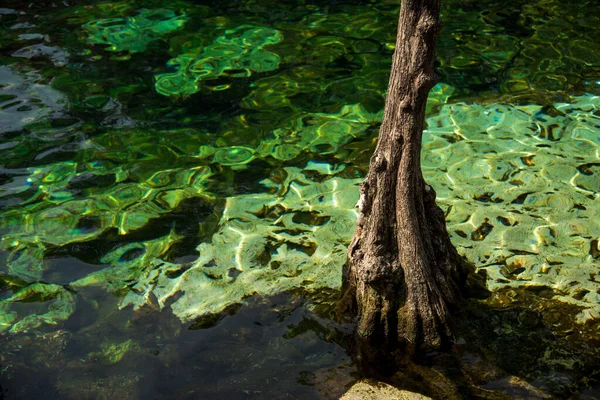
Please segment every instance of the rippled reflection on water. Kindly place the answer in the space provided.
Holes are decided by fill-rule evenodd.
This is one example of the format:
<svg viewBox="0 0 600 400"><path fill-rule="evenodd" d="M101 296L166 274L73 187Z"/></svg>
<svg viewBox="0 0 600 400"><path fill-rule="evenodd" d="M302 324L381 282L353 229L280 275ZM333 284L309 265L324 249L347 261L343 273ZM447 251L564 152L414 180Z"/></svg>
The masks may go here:
<svg viewBox="0 0 600 400"><path fill-rule="evenodd" d="M184 1L82 2L72 5L6 1L0 12L0 312L2 387L15 397L81 397L90 390L99 397L135 397L157 392L165 397L214 396L337 396L353 372L341 348L330 341L326 322L294 296L250 300L254 306L236 308L254 294L271 295L300 286L312 290L337 287L346 243L352 231L357 183L364 174L380 121L394 43L398 6L384 2L310 3L253 1L217 4ZM590 1L570 4L546 0L533 3L496 1L444 3L444 30L437 47L440 83L430 94L423 158L424 172L446 209L450 233L457 247L488 274L490 288L546 285L562 300L583 307L576 317L580 322L598 320L598 266L600 231L598 222L599 99L598 5ZM208 330L188 331L196 317L225 308L233 313ZM27 381L31 373L41 377L37 385Z"/></svg>

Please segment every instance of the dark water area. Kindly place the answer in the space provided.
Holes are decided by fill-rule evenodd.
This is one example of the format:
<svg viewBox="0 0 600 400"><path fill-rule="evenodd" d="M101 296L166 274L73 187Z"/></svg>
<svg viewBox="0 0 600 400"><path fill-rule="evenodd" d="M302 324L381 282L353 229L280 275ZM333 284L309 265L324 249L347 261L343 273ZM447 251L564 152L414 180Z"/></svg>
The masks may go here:
<svg viewBox="0 0 600 400"><path fill-rule="evenodd" d="M3 352L18 360L5 369L3 383L5 398L217 398L336 398L355 377L355 370L342 348L331 340L331 331L323 321L311 316L304 301L296 296L276 296L268 300L252 301L242 308L228 310L223 318L204 325L184 324L167 312L110 312L110 307L117 308L115 303L99 296L97 300L106 303L100 311L87 307L76 311L62 329L31 337L26 335L3 341ZM93 315L103 311L108 311L99 322Z"/></svg>
<svg viewBox="0 0 600 400"><path fill-rule="evenodd" d="M154 398L337 398L360 376L345 350L347 329L330 320L331 303L340 284L345 251L355 223L358 185L366 172L381 120L400 6L394 1L158 1L4 1L0 14L0 399ZM538 304L542 323L565 327L558 336L539 336L540 341L575 344L573 348L550 346L538 367L512 368L505 358L499 365L531 386L557 397L594 398L598 364L572 359L577 352L594 355L600 317L599 257L600 131L600 5L595 1L485 1L443 1L444 27L437 46L439 83L430 95L423 159L424 172L446 212L451 236L459 251L486 273L495 304L525 303L523 289L544 294ZM489 331L485 322L473 326L498 341L491 351L505 352L510 336L534 343L526 328L508 327L529 315L526 311L499 317L503 329ZM510 396L516 385L496 376L472 384Z"/></svg>

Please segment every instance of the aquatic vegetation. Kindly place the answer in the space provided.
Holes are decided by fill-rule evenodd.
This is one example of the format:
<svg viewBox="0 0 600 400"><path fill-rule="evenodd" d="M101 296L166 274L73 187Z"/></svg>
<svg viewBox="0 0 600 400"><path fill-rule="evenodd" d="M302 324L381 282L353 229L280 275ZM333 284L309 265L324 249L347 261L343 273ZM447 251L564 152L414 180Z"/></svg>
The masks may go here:
<svg viewBox="0 0 600 400"><path fill-rule="evenodd" d="M534 95L540 91L556 92L574 90L579 94L586 92L598 94L598 53L588 50L595 47L600 30L597 17L588 18L592 14L597 14L597 4L591 1L569 4L554 0L545 0L540 3L530 4L518 2L508 3L470 2L468 7L457 8L450 2L443 4L442 17L444 25L437 47L440 70L446 81L455 86L480 91L482 87L498 85L501 92L517 95L527 93Z"/></svg>
<svg viewBox="0 0 600 400"><path fill-rule="evenodd" d="M453 104L443 106L439 115L428 118L423 151L423 166L426 179L436 189L441 205L446 208L449 232L460 251L488 274L488 285L493 289L509 286L547 287L557 291L557 299L585 307L577 319L582 322L595 318L600 310L597 299L598 282L588 279L597 264L598 251L591 250L600 235L600 224L595 217L599 211L595 200L599 192L592 186L585 186L586 182L599 180L593 167L597 162L600 144L594 131L600 122L595 113L600 107L600 97L584 96L550 109L539 106L488 106ZM313 258L306 254L313 243L329 252L332 240L347 244L354 228L358 180L331 178L322 182L344 188L345 198L342 202L332 197L332 204L316 202L312 196L315 184L296 169L286 168L287 179L278 186L267 180L263 183L275 188L275 194L245 195L228 199L219 228L212 241L199 246L200 259L190 265L164 264L144 279L138 289L142 293L154 293L161 305L179 289L189 293L199 290L203 295L184 296L171 306L184 321L206 313L214 313L231 304L239 302L250 293L273 293L273 287L286 287L295 277L284 259L302 266L298 276L305 280L307 271L310 277L303 287L326 286L311 275ZM322 222L339 212L346 215L345 223L335 222L337 237L321 236ZM298 212L309 212L314 220L311 229L296 226ZM126 302L143 302L143 296L132 291ZM575 151L581 156L568 160L562 155ZM275 272L268 269L274 262L278 265ZM324 280L330 272L329 266L322 274ZM329 189L319 187L320 192L329 193Z"/></svg>
<svg viewBox="0 0 600 400"><path fill-rule="evenodd" d="M254 72L265 72L277 70L280 56L263 48L266 46L278 43L284 38L278 30L265 27L248 25L243 25L226 31L209 45L193 52L182 54L170 60L167 64L178 71L173 73L164 73L156 75L156 88L157 92L166 96L188 96L199 91L202 81L213 80L222 76L227 76L232 78L249 76ZM211 88L211 90L221 90L226 89L228 85L218 85Z"/></svg>
<svg viewBox="0 0 600 400"><path fill-rule="evenodd" d="M215 358L234 357L231 382L255 376L239 372L239 365L280 362L282 343L297 335L310 346L327 336L304 328L314 322L295 314L292 328L282 325L268 345L255 339L266 326L244 326L229 335L230 342L198 352L198 371L177 360L182 351L176 335L200 334L203 341L230 329L233 309L239 317L252 308L237 305L273 300L271 313L292 313L280 308L279 297L261 299L288 289L306 288L312 297L336 291L357 212L358 186L375 142L387 88L399 4L377 2L330 3L282 1L277 6L261 0L213 3L209 7L186 1L134 0L44 8L44 2L1 10L0 42L7 51L0 61L0 331L3 385L18 373L48 375L62 397L142 398L148 389L145 371L139 365L161 366L191 382L215 377ZM599 279L600 113L597 59L598 5L590 0L570 4L544 0L535 3L475 1L444 3L444 28L437 46L440 83L430 92L422 161L425 174L447 215L449 233L460 252L485 272L497 304L533 304L527 296L543 293L543 317L554 327L552 318L593 331L600 317ZM504 319L502 309L498 322L476 337L498 336L509 346L524 337L523 349L537 342L530 334L528 313ZM535 357L560 372L577 370L576 358L563 354L564 342ZM210 330L190 331L180 322L215 313L214 322L226 313L228 317ZM189 387L176 382L179 392L190 396ZM315 381L300 370L298 382ZM111 58L101 61L103 47ZM560 317L544 311L560 309Z"/></svg>
<svg viewBox="0 0 600 400"><path fill-rule="evenodd" d="M169 235L156 239L144 242L133 242L120 247L109 253L102 258L101 262L110 266L97 272L88 275L78 280L71 283L72 287L77 289L89 286L94 286L101 287L110 292L117 293L124 293L128 291L130 287L136 284L140 278L158 262L176 242L180 240L181 236L171 231Z"/></svg>
<svg viewBox="0 0 600 400"><path fill-rule="evenodd" d="M581 321L596 317L596 283L587 279L598 255L593 246L600 234L600 227L595 221L597 188L598 119L599 97L585 96L552 107L528 106L450 104L442 106L439 114L428 119L423 152L424 173L448 211L447 219L454 241L468 258L487 271L491 288L510 286L548 286L558 291L562 300L586 307L579 317ZM312 164L304 171L286 167L287 180L281 182L263 181L274 192L229 197L219 228L212 241L199 246L200 258L193 267L164 263L160 257L180 238L174 234L153 242L128 244L99 260L112 266L71 283L73 288L94 285L125 294L124 304L149 302L153 295L161 305L175 292L193 282L204 290L201 304L181 302L172 306L183 319L218 311L252 293L247 290L267 293L312 279L315 286L335 287L332 276L316 272L324 257L319 248L331 255L332 271L345 261L340 250L352 234L357 181L334 177L313 181L305 175L315 167L324 176L333 174L321 164ZM3 248L9 251L6 273L29 283L39 281L44 273L44 258L48 250L65 244L92 240L112 228L124 235L142 228L152 219L174 210L184 199L206 195L203 187L212 173L205 167L136 172L141 183L126 182L131 172L99 163L78 164L70 161L27 170L21 186L11 185L12 194L28 195L30 204L2 213ZM311 113L291 120L288 126L276 130L255 149L246 146L202 147L196 157L211 158L213 163L237 169L260 157L289 161L305 151L337 155L341 146L362 135L382 117L356 104L343 107L337 114ZM72 195L73 183L95 177L110 178L109 188L88 189L87 198L81 200ZM122 152L106 153L127 161L128 146L114 143ZM319 192L331 194L331 202L314 200ZM318 224L325 219L335 221L336 236L330 236L330 223ZM442 85L434 92L444 96L450 89ZM98 138L96 143L112 143L111 136ZM578 153L578 158L563 158L563 154ZM7 316L4 323L8 326L15 320ZM336 189L344 192L340 201ZM329 279L325 284L317 276Z"/></svg>
<svg viewBox="0 0 600 400"><path fill-rule="evenodd" d="M44 283L34 283L23 288L8 298L0 300L0 333L8 329L12 333L22 333L37 329L43 324L52 325L56 325L60 322L64 321L71 315L75 308L75 295L63 287L59 285ZM46 302L51 301L47 312L39 314L34 313L24 316L19 319L17 313L10 308L14 303L34 300Z"/></svg>
<svg viewBox="0 0 600 400"><path fill-rule="evenodd" d="M148 270L153 268L155 263L182 237L172 232L168 235L151 241L130 243L120 247L105 256L101 261L109 266L70 283L68 288L61 285L37 282L31 284L20 282L23 286L10 297L0 300L0 333L7 330L12 333L19 333L32 331L43 325L55 326L69 318L75 310L77 302L75 292L90 286L99 287L111 293L126 293ZM13 310L15 303L34 301L45 303L46 312L37 313L32 312L31 307L26 315ZM21 271L13 269L10 274L23 279L32 278L24 274L18 275ZM4 274L0 274L0 278L5 278ZM40 261L43 255L39 255ZM44 310L44 304L40 309Z"/></svg>
<svg viewBox="0 0 600 400"><path fill-rule="evenodd" d="M600 73L596 67L600 62L600 55L595 51L588 51L597 45L597 38L600 33L597 14L593 23L585 17L590 13L595 13L595 3L587 1L577 4L565 4L556 0L547 0L539 4L523 4L520 19L530 29L532 34L521 41L520 45L523 50L508 70L506 80L503 84L505 90L522 90L526 88L562 91L574 88L578 91L585 91L598 94L598 84Z"/></svg>
<svg viewBox="0 0 600 400"><path fill-rule="evenodd" d="M212 159L212 162L240 169L254 159L274 159L280 161L290 161L304 154L331 155L343 161L348 153L342 150L345 145L356 140L366 139L375 134L377 126L382 119L383 111L380 107L383 103L384 93L375 91L376 85L363 87L357 98L362 97L365 103L347 104L338 107L330 103L331 112L308 112L307 107L296 106L292 101L297 99L298 95L317 96L347 90L360 82L343 80L321 86L312 78L320 72L311 67L291 69L271 77L260 79L252 85L256 88L241 102L244 107L259 111L258 115L251 112L222 125L220 146L202 145L196 157L203 159ZM433 88L427 107L429 113L440 108L455 91L453 87L440 82ZM227 146L225 139L231 136L237 145ZM376 109L375 113L369 109Z"/></svg>
<svg viewBox="0 0 600 400"><path fill-rule="evenodd" d="M110 18L91 21L82 26L88 33L88 43L95 44L105 44L109 46L105 50L116 52L123 52L136 53L145 51L148 45L152 42L160 39L162 36L182 29L187 19L185 15L178 15L173 11L169 9L160 8L158 9L140 9L137 16L131 17Z"/></svg>
<svg viewBox="0 0 600 400"><path fill-rule="evenodd" d="M301 66L296 68L290 69L269 77L260 79L252 83L252 92L240 102L244 108L251 109L258 109L269 108L276 109L292 106L292 99L300 93L311 93L321 91L327 83L320 84L320 81L324 81L324 73L323 69L309 66Z"/></svg>
<svg viewBox="0 0 600 400"><path fill-rule="evenodd" d="M371 5L355 5L346 6L336 12L331 12L327 13L320 10L311 13L303 18L299 24L295 22L283 24L288 29L296 29L300 30L309 27L316 31L334 33L343 40L344 37L352 38L365 39L380 38L384 35L390 38L395 36L393 32L391 33L385 28L395 23L398 13L396 6L388 7L374 7Z"/></svg>
<svg viewBox="0 0 600 400"><path fill-rule="evenodd" d="M129 339L125 341L120 343L103 342L100 346L100 352L94 352L88 355L88 359L91 360L99 359L102 363L107 364L115 364L121 361L126 354L135 350L139 350L139 345L136 341Z"/></svg>
<svg viewBox="0 0 600 400"><path fill-rule="evenodd" d="M487 271L490 287L521 286L545 286L557 291L561 300L586 307L578 318L583 321L597 316L597 283L588 279L599 253L592 248L600 236L600 226L596 220L598 138L594 131L600 124L595 113L600 108L599 97L585 96L552 107L452 104L443 106L438 115L428 118L423 151L423 165L425 177L436 190L441 204L448 208L447 221L454 242L469 260ZM134 243L120 247L100 261L112 266L72 283L72 287L99 285L110 291L126 294L122 304L155 302L162 305L180 289L188 293L171 306L184 321L208 313L215 313L253 293L271 294L300 283L305 287L335 287L346 254L342 250L353 232L358 179L340 179L328 164L310 164L303 170L287 167L283 181L264 180L267 193L228 197L219 228L212 241L199 245L200 258L190 266L165 263L160 258L179 238L176 234L144 244ZM203 195L203 186L210 174L207 168L158 171L139 184L121 183L91 194L89 200L73 200L67 188L79 174L73 161L30 171L25 190L38 189L32 198L43 196L51 200L51 207L38 203L1 214L4 227L3 247L11 250L7 273L31 283L42 277L44 255L48 248L97 237L108 228L116 228L122 234L144 227L150 220L172 210L185 198ZM274 131L273 138L256 149L239 146L201 148L200 156L229 167L240 168L259 156L289 161L305 150L335 153L347 141L364 133L380 116L366 112L360 105L351 105L334 114L314 113L290 122L289 128ZM578 153L578 158L563 158L563 154ZM88 221L80 228L82 215ZM316 173L325 177L313 180ZM318 270L328 264L327 271Z"/></svg>

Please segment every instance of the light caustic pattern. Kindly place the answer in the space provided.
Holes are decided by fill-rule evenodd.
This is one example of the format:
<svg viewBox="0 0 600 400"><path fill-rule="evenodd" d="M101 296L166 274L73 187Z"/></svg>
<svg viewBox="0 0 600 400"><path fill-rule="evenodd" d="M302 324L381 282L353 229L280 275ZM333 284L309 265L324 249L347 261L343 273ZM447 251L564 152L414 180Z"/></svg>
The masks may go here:
<svg viewBox="0 0 600 400"><path fill-rule="evenodd" d="M395 21L397 9L381 10L368 6L354 6L340 14L312 10L288 21L240 21L232 16L210 16L210 10L182 7L146 9L123 3L109 13L98 3L99 16L79 11L77 18L83 48L104 44L120 64L140 65L140 71L158 71L141 53L156 54L169 46L171 70L158 74L152 91L174 97L231 95L233 82L250 86L238 97L241 113L220 118L213 131L133 129L142 108L131 101L132 93L143 93L144 85L99 79L100 74L83 79L74 68L62 68L69 62L68 51L45 45L27 46L11 55L24 64L24 68L2 67L0 73L13 83L1 87L0 133L27 130L35 134L15 135L1 150L13 169L4 171L10 178L0 184L0 200L10 207L0 215L1 245L8 258L1 272L16 293L2 301L2 324L18 328L67 318L72 308L59 306L76 300L45 282L48 255L61 246L94 241L112 229L122 236L145 229L152 221L166 217L189 198L212 198L205 188L210 175L221 170L252 170L259 165L289 165L316 155L352 167L352 146L365 147L380 121L394 36L385 26ZM584 96L568 99L569 103L540 106L442 104L471 85L496 87L520 102L551 104L546 98L569 98L565 94L597 91L596 53L587 51L598 27L584 18L585 8L546 1L544 7L525 5L516 24L505 24L502 12L472 9L447 13L446 34L439 40L440 70L448 85L440 85L430 94L429 112L440 112L429 119L423 154L424 172L446 210L452 240L471 261L488 271L490 287L532 285L552 287L561 299L586 307L579 320L598 317L598 219L598 97ZM185 321L204 312L215 312L253 293L269 294L298 284L313 289L338 285L345 252L332 249L347 245L352 229L358 176L310 165L306 170L285 169L298 180L270 182L265 193L231 195L215 237L199 246L200 258L193 264L180 266L160 260L180 237L173 233L161 238L125 244L98 260L112 266L71 283L76 286L99 285L126 295L124 303L164 302L196 274L209 295L183 296L172 305ZM56 302L59 312L19 325L14 302L39 297ZM106 115L107 131L89 138L78 119L60 118L74 105ZM148 96L143 106L155 120L178 121L183 112L161 103L163 96ZM37 167L26 167L31 149L46 157L60 147L51 137L66 145L57 161L36 163ZM31 68L48 58L59 75L50 82ZM334 238L317 232L327 232L337 210L344 215ZM320 249L328 249L337 257L324 274ZM190 33L181 29L196 16L204 25ZM316 203L312 191L343 193ZM75 156L67 148L71 137L82 138ZM273 209L267 213L254 210L262 202ZM13 35L25 32L27 24L16 24ZM293 273L287 259L304 265ZM251 220L262 233L247 230ZM96 71L103 71L105 63L95 63ZM273 231L279 222L287 231ZM213 92L196 94L202 87ZM477 36L472 32L495 32ZM573 29L583 23L587 29Z"/></svg>
<svg viewBox="0 0 600 400"><path fill-rule="evenodd" d="M439 114L429 119L423 149L423 167L427 181L437 190L439 203L447 212L448 228L454 242L467 258L488 272L488 283L491 288L510 286L545 286L555 290L559 299L585 307L577 317L581 322L598 317L600 284L593 278L598 269L600 227L598 203L599 118L595 115L600 106L599 97L584 96L554 107L450 104L443 106ZM139 257L124 259L119 255L132 249L119 249L114 257L108 256L103 260L121 267L122 277L108 269L80 280L77 285L113 283L114 288L131 288L122 303L140 305L157 300L160 306L173 299L172 310L184 321L218 311L253 294L269 295L299 286L309 290L339 287L342 266L346 260L346 248L356 222L359 178L347 178L342 166L336 169L326 164L311 163L303 170L288 167L283 181L265 180L266 193L228 197L219 228L210 242L200 244L198 261L183 265L165 263L158 258L177 238L172 236L155 244L143 243ZM575 152L576 157L564 157Z"/></svg>
<svg viewBox="0 0 600 400"><path fill-rule="evenodd" d="M429 119L423 155L423 164L426 177L436 189L441 203L448 209L447 218L453 241L471 261L488 272L488 283L491 288L522 285L545 286L555 289L560 299L590 308L577 315L580 321L600 317L600 279L594 278L598 272L600 250L597 243L600 238L599 202L600 190L600 96L582 96L569 103L556 104L552 107L493 105L486 106L458 104L444 106L439 115Z"/></svg>
<svg viewBox="0 0 600 400"><path fill-rule="evenodd" d="M225 75L235 78L250 76L254 72L262 72L273 71L278 68L280 59L277 54L264 49L265 46L278 43L284 38L278 30L259 26L243 25L233 29L225 31L223 35L216 38L214 42L198 51L179 55L168 62L169 66L173 67L178 71L171 73L156 74L156 89L158 93L167 96L188 96L200 91L202 81L213 80ZM229 84L222 85L212 85L211 90L223 90L229 88Z"/></svg>
<svg viewBox="0 0 600 400"><path fill-rule="evenodd" d="M171 306L174 313L185 321L210 313L217 313L231 304L243 302L244 298L255 294L270 295L300 287L306 290L313 290L325 287L338 288L341 283L341 269L346 259L347 244L352 234L357 215L355 207L360 179L350 179L337 176L344 168L335 169L326 164L309 163L304 170L291 167L285 168L285 177L281 183L266 179L263 183L272 193L242 195L228 198L218 230L213 236L211 242L201 244L198 249L200 256L194 263L182 265L161 262L147 272L125 297L122 305L142 305L155 297L161 307L174 296L179 297Z"/></svg>
<svg viewBox="0 0 600 400"><path fill-rule="evenodd" d="M600 228L598 199L599 193L600 119L595 114L600 107L600 97L579 97L569 104L558 104L551 110L536 106L487 106L456 104L444 106L439 115L429 118L423 152L423 165L426 179L438 192L438 202L447 212L448 228L454 243L467 258L488 272L488 285L493 289L508 286L544 286L555 290L559 299L585 307L576 318L581 322L598 317L600 283L592 278L598 270ZM210 243L202 244L198 249L201 255L198 261L185 267L185 273L175 279L167 278L167 271L183 267L164 264L139 285L141 292L154 291L162 303L180 290L186 293L172 305L173 309L184 321L240 301L250 293L268 294L300 284L306 288L337 287L347 253L338 247L347 245L355 224L358 180L331 177L318 184L311 182L297 169L287 169L288 177L274 194L247 195L229 198L219 231ZM308 225L298 224L301 213L308 213L312 222ZM320 255L324 249L330 257L337 255L335 262L324 262ZM143 296L133 293L128 302L143 303ZM335 196L335 186L343 190ZM564 157L575 152L578 157Z"/></svg>
<svg viewBox="0 0 600 400"><path fill-rule="evenodd" d="M148 45L152 42L161 39L161 36L174 32L183 28L188 18L178 15L174 11L167 9L140 9L137 15L132 17L107 18L98 20L91 21L83 25L83 29L88 32L88 42L92 44L104 44L109 46L105 49L114 52L123 52L136 53L145 51Z"/></svg>

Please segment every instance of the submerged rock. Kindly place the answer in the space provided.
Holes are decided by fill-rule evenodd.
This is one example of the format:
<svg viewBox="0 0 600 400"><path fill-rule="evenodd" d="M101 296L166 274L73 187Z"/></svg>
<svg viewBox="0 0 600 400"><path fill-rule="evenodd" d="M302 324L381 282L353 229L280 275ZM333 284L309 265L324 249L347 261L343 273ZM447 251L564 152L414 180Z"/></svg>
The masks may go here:
<svg viewBox="0 0 600 400"><path fill-rule="evenodd" d="M398 389L390 385L370 379L363 379L354 384L339 400L426 400L431 398L414 392Z"/></svg>

